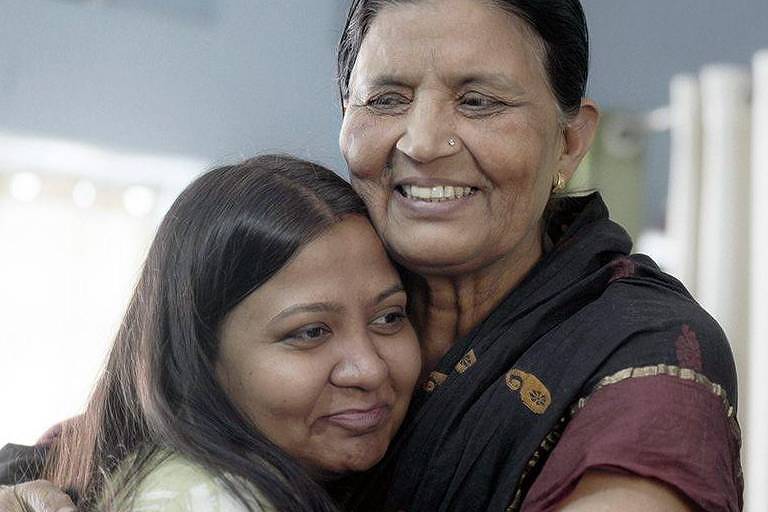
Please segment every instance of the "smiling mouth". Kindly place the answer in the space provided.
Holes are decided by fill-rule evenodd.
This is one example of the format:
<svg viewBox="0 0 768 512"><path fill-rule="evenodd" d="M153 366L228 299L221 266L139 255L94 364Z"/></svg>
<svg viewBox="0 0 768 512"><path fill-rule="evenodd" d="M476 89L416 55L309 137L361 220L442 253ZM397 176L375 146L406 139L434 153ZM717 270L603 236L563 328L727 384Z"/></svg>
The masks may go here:
<svg viewBox="0 0 768 512"><path fill-rule="evenodd" d="M357 434L364 434L376 430L387 421L391 413L391 408L387 405L379 405L367 410L351 410L345 411L328 416L327 420L331 423Z"/></svg>
<svg viewBox="0 0 768 512"><path fill-rule="evenodd" d="M425 187L413 185L398 185L395 188L402 196L415 201L431 202L441 202L458 200L470 197L476 193L478 189L474 187L448 186L439 186Z"/></svg>

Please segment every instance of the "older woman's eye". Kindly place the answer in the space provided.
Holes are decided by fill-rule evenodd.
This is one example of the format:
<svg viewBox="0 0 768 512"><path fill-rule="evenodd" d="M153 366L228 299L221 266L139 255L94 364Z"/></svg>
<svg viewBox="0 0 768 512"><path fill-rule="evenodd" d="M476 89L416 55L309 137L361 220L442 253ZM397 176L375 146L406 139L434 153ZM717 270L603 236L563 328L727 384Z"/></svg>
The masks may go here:
<svg viewBox="0 0 768 512"><path fill-rule="evenodd" d="M469 112L475 113L494 112L504 107L506 105L501 101L486 95L477 93L466 93L459 100L459 107Z"/></svg>
<svg viewBox="0 0 768 512"><path fill-rule="evenodd" d="M311 345L318 344L326 340L331 335L331 330L326 326L322 324L313 324L294 331L287 335L284 341L296 345Z"/></svg>
<svg viewBox="0 0 768 512"><path fill-rule="evenodd" d="M371 322L371 326L375 328L378 331L387 334L392 334L399 331L407 320L406 315L402 309L388 311L377 317Z"/></svg>
<svg viewBox="0 0 768 512"><path fill-rule="evenodd" d="M367 102L367 106L375 110L383 112L397 112L403 110L409 103L409 99L400 94L394 93L387 93L372 98Z"/></svg>

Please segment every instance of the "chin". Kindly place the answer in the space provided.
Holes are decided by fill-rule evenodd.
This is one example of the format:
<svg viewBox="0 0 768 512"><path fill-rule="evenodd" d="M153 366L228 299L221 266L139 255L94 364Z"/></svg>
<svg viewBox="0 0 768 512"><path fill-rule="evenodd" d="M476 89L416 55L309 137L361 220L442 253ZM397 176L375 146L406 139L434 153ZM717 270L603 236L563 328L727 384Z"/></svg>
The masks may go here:
<svg viewBox="0 0 768 512"><path fill-rule="evenodd" d="M408 270L415 273L425 275L435 274L440 275L448 275L458 273L465 273L472 268L477 257L476 253L470 249L471 244L457 241L447 243L441 242L427 242L416 247L399 247L393 243L391 250L394 259Z"/></svg>
<svg viewBox="0 0 768 512"><path fill-rule="evenodd" d="M408 268L412 266L450 266L459 265L477 258L478 247L487 247L487 236L483 233L478 232L478 228L467 228L451 225L441 225L424 226L407 226L407 236L389 229L383 233L387 248L397 261Z"/></svg>
<svg viewBox="0 0 768 512"><path fill-rule="evenodd" d="M342 460L337 464L336 472L342 474L352 472L360 472L368 470L378 463L385 455L388 444L381 446L377 445L358 446Z"/></svg>

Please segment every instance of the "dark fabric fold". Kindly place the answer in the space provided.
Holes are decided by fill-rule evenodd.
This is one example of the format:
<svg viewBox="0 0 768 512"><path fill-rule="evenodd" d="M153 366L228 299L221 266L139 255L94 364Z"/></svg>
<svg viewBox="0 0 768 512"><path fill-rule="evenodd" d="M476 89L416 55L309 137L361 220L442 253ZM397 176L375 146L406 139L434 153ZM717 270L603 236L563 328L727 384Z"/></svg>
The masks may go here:
<svg viewBox="0 0 768 512"><path fill-rule="evenodd" d="M12 444L6 444L0 451L0 485L13 485L37 479L39 478L43 468L47 449L43 446L27 446Z"/></svg>

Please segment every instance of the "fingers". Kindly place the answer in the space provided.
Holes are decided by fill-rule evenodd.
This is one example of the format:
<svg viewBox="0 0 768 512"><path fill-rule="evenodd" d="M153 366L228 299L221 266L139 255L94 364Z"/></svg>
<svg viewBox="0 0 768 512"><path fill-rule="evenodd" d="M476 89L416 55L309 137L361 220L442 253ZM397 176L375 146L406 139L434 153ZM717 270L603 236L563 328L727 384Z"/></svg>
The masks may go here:
<svg viewBox="0 0 768 512"><path fill-rule="evenodd" d="M26 509L19 509L19 512L23 511L38 512L75 512L76 509L69 496L49 482L42 480L39 480L18 485L13 488L17 499L26 505Z"/></svg>
<svg viewBox="0 0 768 512"><path fill-rule="evenodd" d="M0 511L5 512L24 512L23 503L19 502L14 492L14 488L11 486L0 486Z"/></svg>

